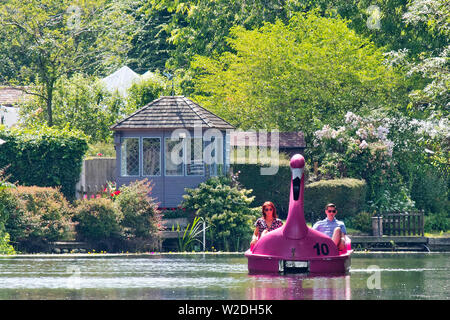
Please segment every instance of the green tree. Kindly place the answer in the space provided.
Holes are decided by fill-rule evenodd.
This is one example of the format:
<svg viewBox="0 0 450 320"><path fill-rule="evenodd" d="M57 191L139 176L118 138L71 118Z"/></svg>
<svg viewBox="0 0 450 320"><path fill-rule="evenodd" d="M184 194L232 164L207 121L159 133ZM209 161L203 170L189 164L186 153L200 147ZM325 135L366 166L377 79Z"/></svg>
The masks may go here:
<svg viewBox="0 0 450 320"><path fill-rule="evenodd" d="M416 117L449 118L450 84L450 8L446 0L433 0L429 1L419 0L413 0L408 6L408 10L403 16L405 22L413 26L425 24L429 34L439 36L443 39L439 44L432 47L422 53L417 61L410 62L407 67L409 70L409 75L418 75L427 80L426 85L411 93L411 98L412 102L409 106L409 110L413 112Z"/></svg>
<svg viewBox="0 0 450 320"><path fill-rule="evenodd" d="M158 9L149 1L141 0L137 3L132 13L135 18L136 31L133 36L131 43L131 47L128 53L128 66L138 73L142 74L150 70L157 70L164 71L166 62L170 57L171 52L174 50L174 46L168 41L170 34L167 27L173 15L166 8Z"/></svg>
<svg viewBox="0 0 450 320"><path fill-rule="evenodd" d="M267 23L261 29L247 30L241 27L233 27L228 42L233 50L214 57L196 56L191 66L194 71L194 98L201 104L241 128L254 128L279 129L283 131L302 130L309 136L314 129L321 127L321 123L340 123L347 111L370 112L393 104L401 97L402 91L395 72L383 64L384 60L383 51L375 46L372 42L358 35L347 27L348 21L338 18L324 18L313 12L305 14L295 14L287 25L279 21L273 24Z"/></svg>
<svg viewBox="0 0 450 320"><path fill-rule="evenodd" d="M0 3L0 21L2 25L0 38L10 41L8 45L12 52L26 57L27 65L21 65L21 69L11 73L17 75L12 79L1 79L13 84L23 76L16 76L20 73L32 74L37 90L25 89L28 93L38 96L45 102L46 120L50 126L53 125L53 96L56 82L63 75L69 75L76 72L101 73L107 68L121 63L129 46L132 18L126 11L128 0L117 1L103 0L87 0L75 2L71 0L31 0L26 2L18 0L8 0Z"/></svg>
<svg viewBox="0 0 450 320"><path fill-rule="evenodd" d="M158 98L164 94L169 94L170 92L169 86L166 79L157 72L153 77L145 79L139 82L133 84L128 91L128 95L126 99L126 114L130 114L135 111L143 107L147 104Z"/></svg>
<svg viewBox="0 0 450 320"><path fill-rule="evenodd" d="M53 125L58 128L62 129L67 126L71 129L75 129L83 132L90 137L90 142L94 142L105 141L111 138L112 133L109 128L122 116L126 113L124 101L116 94L112 94L107 91L103 83L93 76L86 76L82 74L74 74L70 79L63 75L57 80L54 87L53 102ZM38 124L45 122L46 117L43 111L45 107L40 99L33 99L20 107L20 113L25 127L32 127Z"/></svg>
<svg viewBox="0 0 450 320"><path fill-rule="evenodd" d="M294 0L265 0L261 1L253 0L218 0L214 1L198 0L181 1L177 0L153 0L146 2L139 12L144 14L145 25L138 37L149 38L156 32L166 39L166 44L161 47L170 51L170 58L166 66L175 69L189 67L189 63L193 56L197 54L209 56L215 53L221 53L229 49L226 39L231 27L238 25L248 28L261 27L265 21L275 22L276 18L287 22L292 12L299 9L304 1ZM154 45L148 42L141 44L145 47Z"/></svg>

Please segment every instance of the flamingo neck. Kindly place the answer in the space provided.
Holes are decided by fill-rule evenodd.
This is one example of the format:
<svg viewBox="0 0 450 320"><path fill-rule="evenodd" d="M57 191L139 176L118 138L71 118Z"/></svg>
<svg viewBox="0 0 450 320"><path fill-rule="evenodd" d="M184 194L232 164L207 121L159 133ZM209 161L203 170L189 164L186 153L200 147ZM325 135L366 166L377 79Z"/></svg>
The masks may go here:
<svg viewBox="0 0 450 320"><path fill-rule="evenodd" d="M302 175L300 187L300 194L298 200L294 200L293 193L293 182L291 178L291 186L289 206L289 210L287 220L284 229L284 236L291 239L301 239L305 237L308 232L308 228L304 216L304 180Z"/></svg>

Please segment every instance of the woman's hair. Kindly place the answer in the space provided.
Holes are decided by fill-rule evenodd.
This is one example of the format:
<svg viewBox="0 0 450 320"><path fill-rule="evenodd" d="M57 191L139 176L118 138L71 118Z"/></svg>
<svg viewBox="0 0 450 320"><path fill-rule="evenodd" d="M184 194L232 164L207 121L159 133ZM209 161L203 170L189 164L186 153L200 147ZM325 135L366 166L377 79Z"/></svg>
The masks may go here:
<svg viewBox="0 0 450 320"><path fill-rule="evenodd" d="M264 212L265 207L272 207L273 211L273 215L272 213L273 219L276 219L277 218L276 209L273 203L269 201L266 201L262 206L262 213L264 218L266 218L265 210Z"/></svg>

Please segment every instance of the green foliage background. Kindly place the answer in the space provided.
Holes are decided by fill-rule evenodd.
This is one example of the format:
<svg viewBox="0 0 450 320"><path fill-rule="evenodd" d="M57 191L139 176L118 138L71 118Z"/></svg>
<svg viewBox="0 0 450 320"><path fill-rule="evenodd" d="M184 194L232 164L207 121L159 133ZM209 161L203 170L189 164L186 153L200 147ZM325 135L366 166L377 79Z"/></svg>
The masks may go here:
<svg viewBox="0 0 450 320"><path fill-rule="evenodd" d="M9 166L7 173L11 175L10 180L26 186L61 187L62 193L69 199L75 198L75 186L79 179L81 171L82 160L88 148L86 136L82 132L71 131L67 128L60 130L44 126L34 129L24 129L14 128L8 129L2 128L0 131L0 138L6 142L1 146L0 153L0 166Z"/></svg>
<svg viewBox="0 0 450 320"><path fill-rule="evenodd" d="M197 216L205 219L208 227L208 235L207 244L218 250L235 251L239 251L247 247L252 235L254 223L259 216L260 209L252 210L251 204L254 198L250 196L251 190L240 188L231 185L231 180L226 177L214 177L201 184L196 189L190 189L186 188L186 193L183 197L182 206L194 211Z"/></svg>

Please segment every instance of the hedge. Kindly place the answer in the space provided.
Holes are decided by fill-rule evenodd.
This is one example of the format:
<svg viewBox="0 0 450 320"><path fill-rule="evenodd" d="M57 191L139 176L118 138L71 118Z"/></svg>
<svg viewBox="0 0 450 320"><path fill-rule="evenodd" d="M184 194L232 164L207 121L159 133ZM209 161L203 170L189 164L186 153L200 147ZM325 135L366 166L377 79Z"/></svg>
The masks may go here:
<svg viewBox="0 0 450 320"><path fill-rule="evenodd" d="M84 155L88 149L87 139L85 135L79 132L71 131L67 128L60 130L44 126L37 129L0 128L0 138L6 142L0 148L0 167L10 166L6 173L11 175L9 180L25 186L57 187L60 186L63 193L68 199L74 199L75 195L75 186L79 179L81 171L82 161Z"/></svg>
<svg viewBox="0 0 450 320"><path fill-rule="evenodd" d="M307 221L312 222L324 214L324 207L327 203L332 202L338 206L339 216L340 218L353 216L357 213L364 210L366 191L366 184L364 180L350 179L339 179L335 180L323 180L305 185L305 214ZM270 201L274 203L277 209L278 216L283 219L287 218L289 203L289 198L291 174L290 166L287 164L280 164L278 172L274 175L261 175L260 170L262 166L257 164L232 164L232 172L239 175L238 180L242 187L253 190L251 195L255 197L252 206L260 206L266 201ZM308 181L307 170L305 170L305 181Z"/></svg>
<svg viewBox="0 0 450 320"><path fill-rule="evenodd" d="M48 242L66 240L70 238L73 232L71 221L72 210L68 202L58 189L46 187L20 187L0 191L0 217L4 217L5 221L5 231L11 235L11 241L20 251L33 252L45 251Z"/></svg>
<svg viewBox="0 0 450 320"><path fill-rule="evenodd" d="M238 180L242 187L246 189L252 189L253 191L251 195L255 197L251 205L254 207L261 206L266 201L272 201L276 207L279 218L285 219L287 216L289 205L289 198L291 174L290 166L285 164L284 165L280 164L278 171L275 175L261 175L261 171L262 165L256 164L234 164L231 166L233 174L238 174Z"/></svg>
<svg viewBox="0 0 450 320"><path fill-rule="evenodd" d="M305 216L312 217L315 221L319 218L325 218L325 205L329 203L333 203L337 205L338 214L337 218L340 220L352 217L365 209L366 191L367 187L365 181L351 178L343 178L345 179L325 180L318 181L305 186L304 203Z"/></svg>

